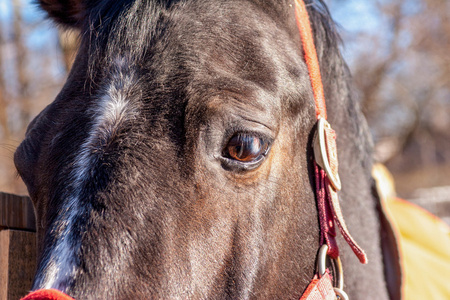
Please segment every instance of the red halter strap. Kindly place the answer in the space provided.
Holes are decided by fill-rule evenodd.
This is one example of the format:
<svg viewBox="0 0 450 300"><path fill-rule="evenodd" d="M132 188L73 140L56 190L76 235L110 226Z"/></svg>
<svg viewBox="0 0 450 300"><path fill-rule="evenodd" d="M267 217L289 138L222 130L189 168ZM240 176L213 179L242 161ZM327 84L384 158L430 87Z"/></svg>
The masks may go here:
<svg viewBox="0 0 450 300"><path fill-rule="evenodd" d="M317 119L322 118L327 119L326 107L324 94L319 64L318 60L308 13L304 3L302 0L295 0L295 9L297 26L300 32L301 39L304 52L304 56L308 69L312 86L315 102Z"/></svg>
<svg viewBox="0 0 450 300"><path fill-rule="evenodd" d="M343 290L343 284L342 269L339 257L339 250L336 240L336 234L335 223L337 223L339 230L361 263L367 263L367 256L359 245L354 241L347 228L341 211L337 192L341 189L341 185L338 173L338 165L336 141L336 134L327 121L326 105L319 64L315 47L309 16L303 0L295 0L295 12L297 25L299 30L305 59L308 69L316 106L317 130L314 139L314 144L316 193L321 235L321 247L318 260L319 271L307 288L300 300L333 300L339 295L339 299L349 299ZM340 275L339 288L333 288L331 278L325 266L326 259L320 253L324 253L337 262Z"/></svg>
<svg viewBox="0 0 450 300"><path fill-rule="evenodd" d="M341 233L356 255L362 263L367 263L367 258L364 252L356 243L349 233L342 215L336 191L340 190L340 182L338 174L338 167L336 143L336 135L327 122L326 107L321 77L319 64L313 39L312 31L306 6L302 0L295 0L295 9L297 25L300 32L305 58L309 73L315 100L316 108L316 116L318 120L318 131L315 138L314 149L316 164L315 168L316 176L316 188L321 229L322 243L325 241L329 248L328 255L332 258L336 259L339 255L339 251L335 239L335 234L334 222L336 222L339 228Z"/></svg>
<svg viewBox="0 0 450 300"><path fill-rule="evenodd" d="M362 264L367 263L367 256L360 246L354 241L347 228L340 208L338 195L337 193L341 188L338 172L338 164L335 132L326 120L327 119L326 106L319 64L316 51L309 16L305 4L302 0L295 0L295 12L297 25L299 30L305 59L308 69L316 106L317 130L314 140L315 172L317 203L320 223L321 239L321 245L327 244L324 249L329 257L338 261L340 266L339 255L339 249L335 238L336 234L335 224L336 222L342 235ZM342 291L343 281L340 288L333 288L329 274L322 271L313 280L305 292L301 299L302 300L336 299L336 294L345 300L346 294Z"/></svg>

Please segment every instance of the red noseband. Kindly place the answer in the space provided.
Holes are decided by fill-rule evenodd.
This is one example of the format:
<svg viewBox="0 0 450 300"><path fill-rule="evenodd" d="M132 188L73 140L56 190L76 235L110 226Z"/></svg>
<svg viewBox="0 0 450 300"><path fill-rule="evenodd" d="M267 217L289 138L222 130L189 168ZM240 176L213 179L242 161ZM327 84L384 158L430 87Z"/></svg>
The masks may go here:
<svg viewBox="0 0 450 300"><path fill-rule="evenodd" d="M54 289L42 289L30 293L25 297L20 300L74 300L73 298L62 292Z"/></svg>

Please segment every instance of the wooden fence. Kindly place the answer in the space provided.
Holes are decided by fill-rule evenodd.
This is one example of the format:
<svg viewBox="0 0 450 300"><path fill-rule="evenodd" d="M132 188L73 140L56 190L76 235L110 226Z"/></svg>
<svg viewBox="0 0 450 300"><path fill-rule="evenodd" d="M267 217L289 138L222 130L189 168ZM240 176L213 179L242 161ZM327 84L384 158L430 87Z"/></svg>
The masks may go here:
<svg viewBox="0 0 450 300"><path fill-rule="evenodd" d="M30 199L24 196L17 196L0 192L0 300L17 300L26 295L31 287L36 267L36 247L35 218L33 206Z"/></svg>

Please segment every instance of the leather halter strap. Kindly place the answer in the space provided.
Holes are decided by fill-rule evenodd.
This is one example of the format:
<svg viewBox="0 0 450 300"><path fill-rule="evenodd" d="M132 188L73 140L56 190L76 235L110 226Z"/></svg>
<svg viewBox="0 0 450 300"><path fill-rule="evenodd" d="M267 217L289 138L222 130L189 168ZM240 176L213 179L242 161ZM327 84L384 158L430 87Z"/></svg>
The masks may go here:
<svg viewBox="0 0 450 300"><path fill-rule="evenodd" d="M334 260L339 260L339 249L336 240L336 234L335 223L337 223L339 230L361 263L367 263L367 257L365 253L352 237L347 228L341 211L337 192L341 189L341 184L339 179L336 140L336 134L326 120L327 116L325 99L319 64L308 13L303 0L295 0L295 11L297 26L299 30L306 64L308 69L315 102L317 123L317 131L314 138L315 174L317 204L319 216L321 237L321 251L324 246L328 256ZM317 274L307 288L300 300L314 300L342 299L349 299L343 290L343 280L340 288L333 288L330 276L327 271Z"/></svg>
<svg viewBox="0 0 450 300"><path fill-rule="evenodd" d="M303 0L295 0L295 9L297 26L300 32L305 61L307 65L309 73L314 96L316 111L316 115L317 119L322 118L327 119L326 105L318 59L308 13Z"/></svg>
<svg viewBox="0 0 450 300"><path fill-rule="evenodd" d="M335 238L335 234L334 222L336 222L341 233L356 255L359 259L361 263L367 263L367 258L364 252L353 239L346 226L340 207L337 192L340 188L340 183L338 173L338 165L336 143L336 135L329 125L326 121L327 116L325 100L318 59L314 43L313 36L308 13L305 4L303 0L295 0L295 12L297 25L300 33L305 59L308 69L315 100L316 110L316 114L319 124L319 131L316 138L315 153L316 164L315 168L316 178L316 190L321 230L321 243L325 241L329 248L327 253L330 257L335 259L339 256L339 252Z"/></svg>

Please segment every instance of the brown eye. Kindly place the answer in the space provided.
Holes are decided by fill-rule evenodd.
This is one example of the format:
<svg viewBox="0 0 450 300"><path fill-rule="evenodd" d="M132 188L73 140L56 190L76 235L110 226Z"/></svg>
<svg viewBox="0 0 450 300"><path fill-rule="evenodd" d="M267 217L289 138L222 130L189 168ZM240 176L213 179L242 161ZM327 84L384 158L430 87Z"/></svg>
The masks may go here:
<svg viewBox="0 0 450 300"><path fill-rule="evenodd" d="M236 134L229 140L224 152L225 156L226 156L237 161L246 163L253 162L260 160L267 152L268 148L268 143L259 137L249 134L241 133Z"/></svg>

